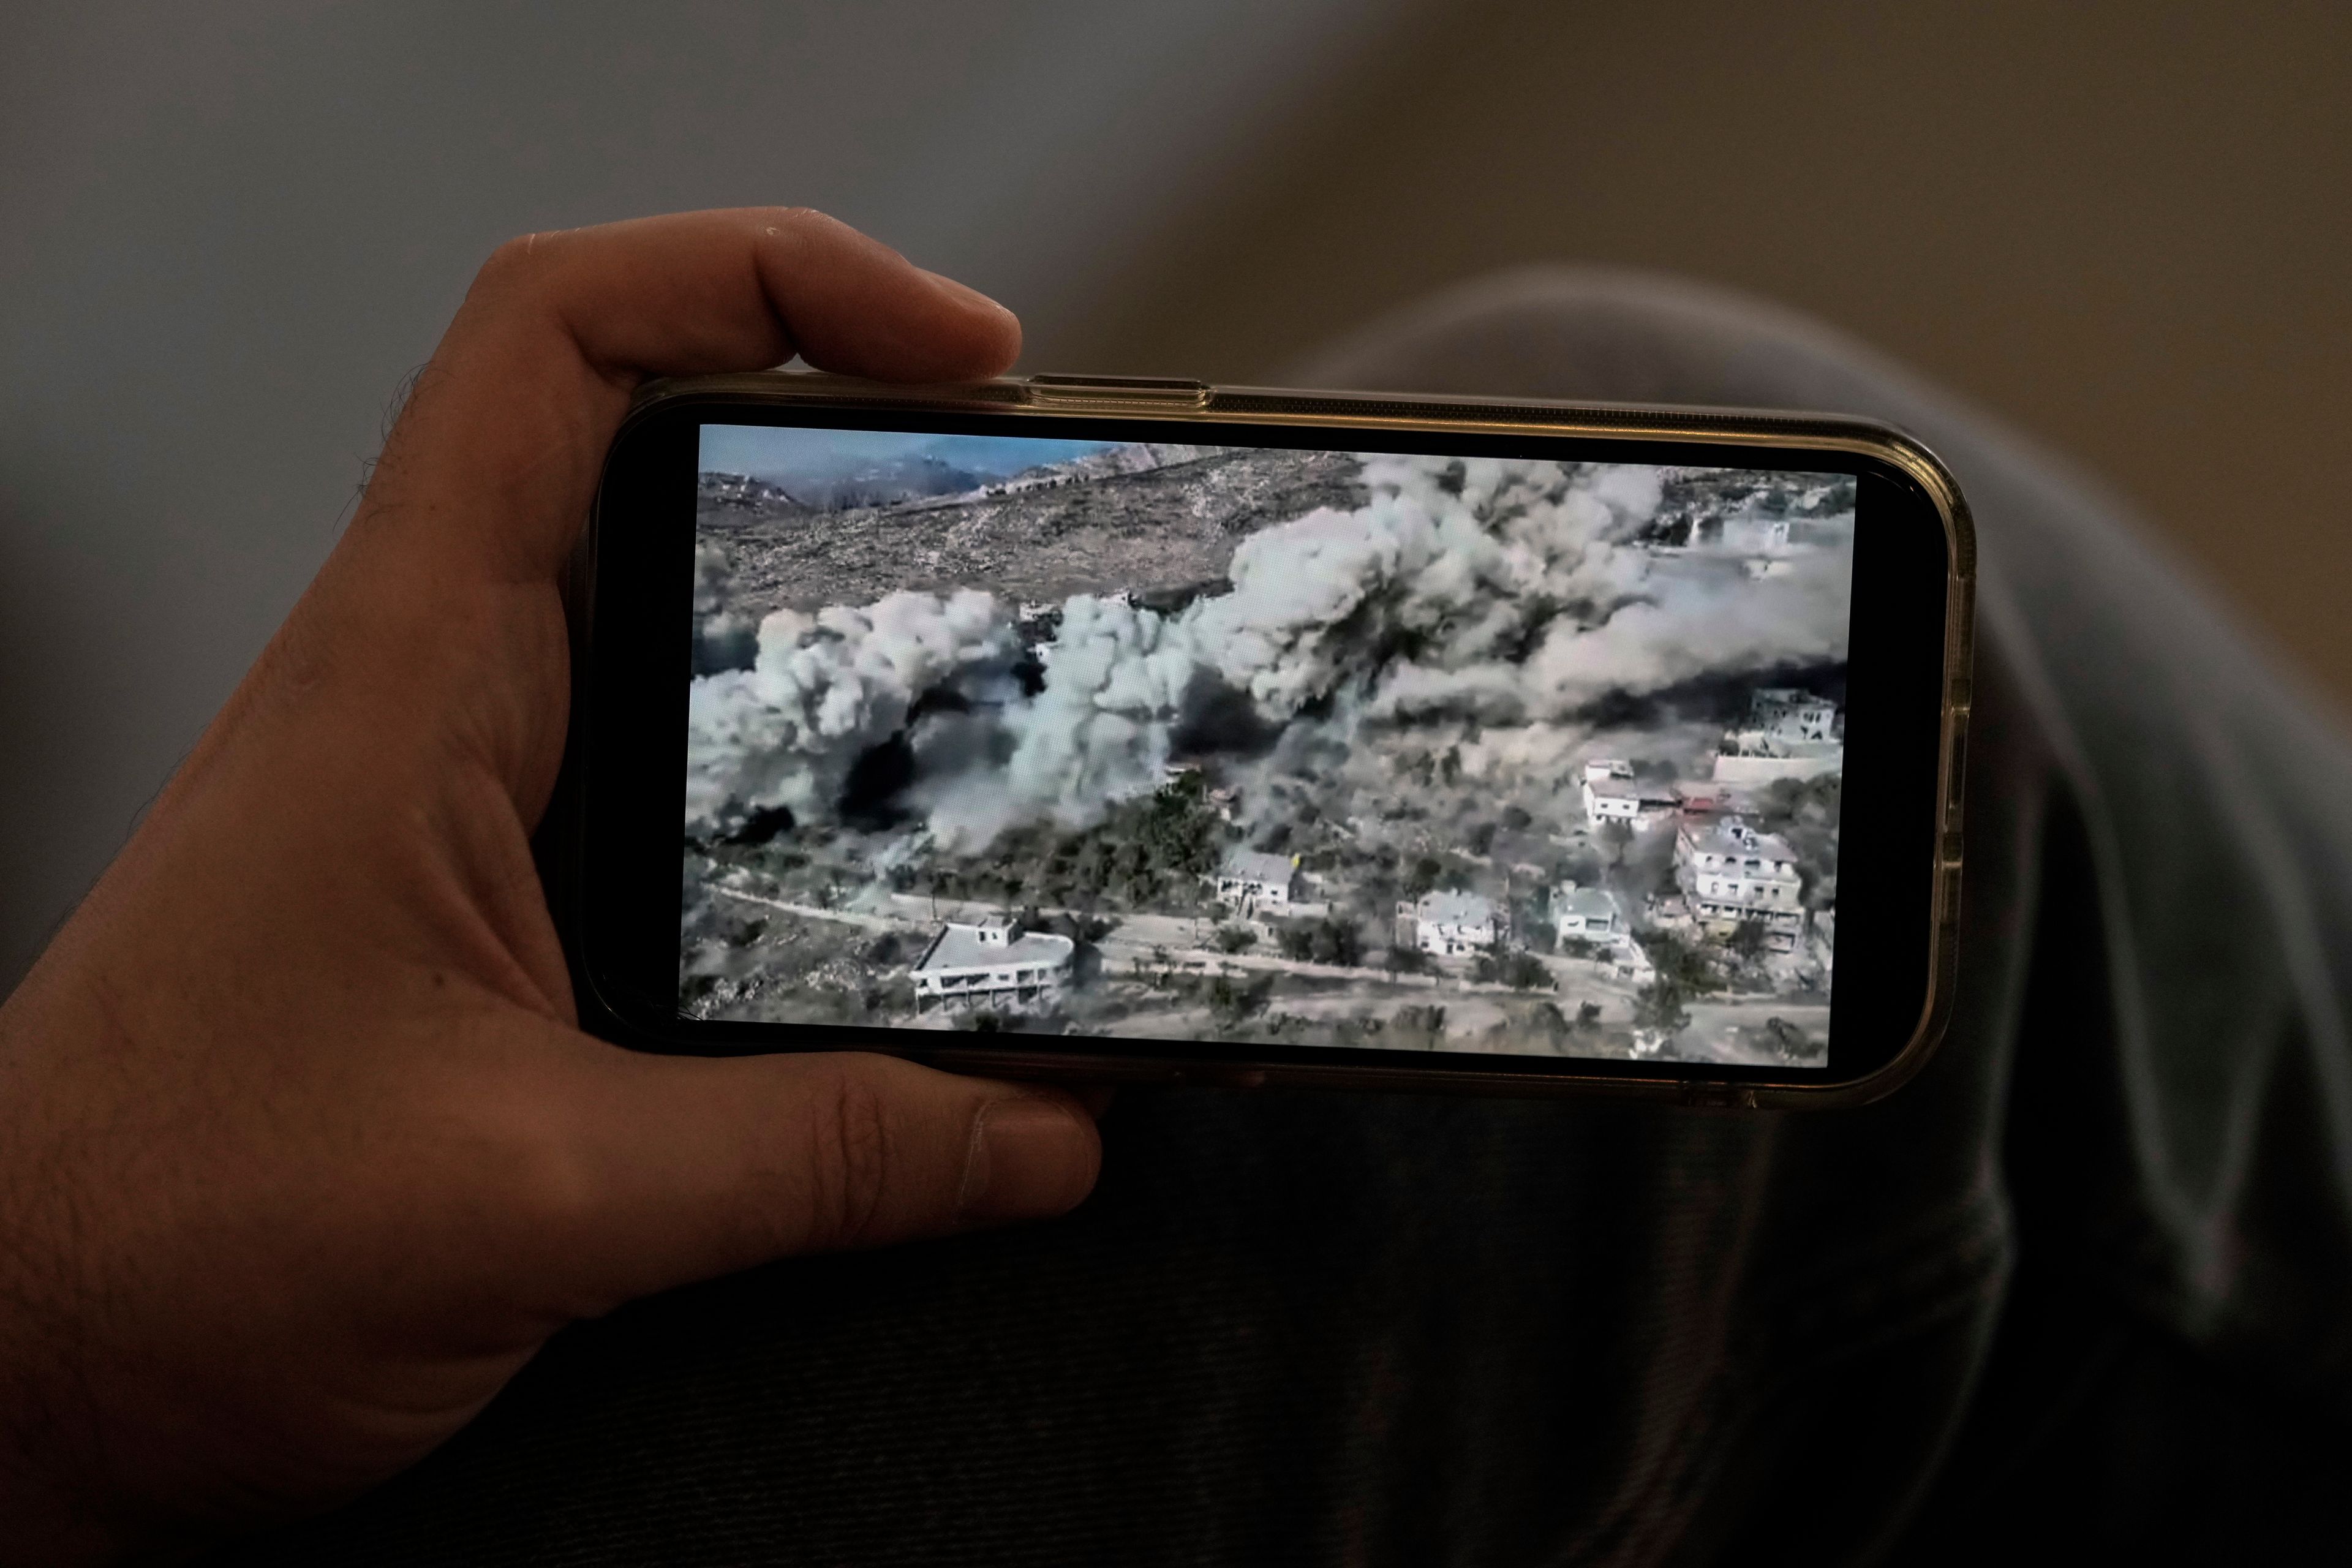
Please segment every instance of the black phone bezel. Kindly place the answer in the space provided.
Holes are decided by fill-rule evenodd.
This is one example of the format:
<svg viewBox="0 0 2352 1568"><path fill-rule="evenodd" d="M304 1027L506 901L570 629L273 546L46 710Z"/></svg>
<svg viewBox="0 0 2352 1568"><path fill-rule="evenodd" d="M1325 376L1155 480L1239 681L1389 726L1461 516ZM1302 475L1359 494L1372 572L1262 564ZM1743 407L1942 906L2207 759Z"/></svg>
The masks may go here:
<svg viewBox="0 0 2352 1568"><path fill-rule="evenodd" d="M1742 1103L1810 1103L1872 1096L1908 1075L1934 1045L1947 995L1958 875L1957 757L1965 703L1968 534L1956 491L1942 492L1900 436L1863 423L1749 416L1750 440L1704 426L1697 436L1642 428L1641 419L1691 412L1575 409L1576 429L1530 428L1496 408L1511 429L1469 427L1461 417L1398 421L1398 401L1342 403L1307 424L1236 406L1243 418L1220 419L1215 403L1173 414L1147 406L1051 410L989 405L968 388L813 396L796 387L696 389L688 384L644 399L614 440L580 555L573 595L575 702L564 778L541 849L584 1020L595 1031L634 1048L705 1056L855 1047L966 1070L1075 1079L1280 1082L1533 1093L1566 1089L1612 1089ZM684 1019L677 1012L678 877L698 429L708 423L1039 435L1041 419L1059 437L1853 472L1859 496L1829 1065L1817 1070L1705 1063L1061 1037L957 1035L851 1026L763 1025Z"/></svg>

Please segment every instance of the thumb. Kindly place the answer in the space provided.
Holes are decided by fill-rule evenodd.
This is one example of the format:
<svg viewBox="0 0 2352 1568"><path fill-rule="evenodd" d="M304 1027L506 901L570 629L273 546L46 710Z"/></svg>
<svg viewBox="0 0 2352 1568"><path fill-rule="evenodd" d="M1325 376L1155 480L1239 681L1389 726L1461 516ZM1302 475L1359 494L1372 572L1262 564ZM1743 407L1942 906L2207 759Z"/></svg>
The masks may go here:
<svg viewBox="0 0 2352 1568"><path fill-rule="evenodd" d="M870 1247L1065 1213L1087 1195L1100 1165L1095 1122L1074 1098L1055 1090L951 1075L890 1057L854 1052L712 1059L641 1055L594 1044L551 1109L556 1226L533 1215L528 1227L550 1246L547 1278L570 1292L572 1316L595 1315L633 1298L796 1254Z"/></svg>

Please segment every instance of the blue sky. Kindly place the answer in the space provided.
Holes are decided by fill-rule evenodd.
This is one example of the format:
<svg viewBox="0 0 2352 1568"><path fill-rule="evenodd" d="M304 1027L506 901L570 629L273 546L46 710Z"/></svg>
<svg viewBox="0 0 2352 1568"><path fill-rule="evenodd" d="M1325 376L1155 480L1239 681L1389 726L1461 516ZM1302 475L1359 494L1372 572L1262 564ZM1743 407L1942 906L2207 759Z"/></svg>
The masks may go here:
<svg viewBox="0 0 2352 1568"><path fill-rule="evenodd" d="M1065 461L1108 447L1109 442L998 437L709 425L702 428L698 467L703 471L746 474L790 488L795 479L824 481L908 458L934 458L989 479L1002 478L1040 465Z"/></svg>

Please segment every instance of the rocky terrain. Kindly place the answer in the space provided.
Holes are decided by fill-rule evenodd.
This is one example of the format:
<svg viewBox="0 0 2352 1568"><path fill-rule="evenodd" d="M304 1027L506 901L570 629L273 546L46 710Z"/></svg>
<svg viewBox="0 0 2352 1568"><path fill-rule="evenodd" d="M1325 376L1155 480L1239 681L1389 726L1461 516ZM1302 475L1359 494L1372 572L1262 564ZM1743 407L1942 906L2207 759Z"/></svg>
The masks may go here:
<svg viewBox="0 0 2352 1568"><path fill-rule="evenodd" d="M1323 507L1353 508L1366 500L1359 459L1351 454L1177 447L1129 447L955 496L835 510L799 505L779 491L751 500L705 495L698 515L698 538L725 557L729 609L752 622L773 609L869 604L902 588L943 593L981 582L1007 601L1053 602L1116 585L1143 595L1223 577L1236 542L1252 531Z"/></svg>

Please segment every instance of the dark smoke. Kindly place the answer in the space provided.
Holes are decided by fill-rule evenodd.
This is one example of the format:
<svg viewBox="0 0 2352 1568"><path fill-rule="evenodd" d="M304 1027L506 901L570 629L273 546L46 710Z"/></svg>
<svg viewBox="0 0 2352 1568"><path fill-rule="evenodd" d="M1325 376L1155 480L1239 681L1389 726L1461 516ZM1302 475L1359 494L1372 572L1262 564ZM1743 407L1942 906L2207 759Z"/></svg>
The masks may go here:
<svg viewBox="0 0 2352 1568"><path fill-rule="evenodd" d="M1843 660L1779 664L1762 668L1714 669L1646 692L1614 688L1580 708L1570 717L1601 729L1635 728L1683 721L1730 726L1747 718L1753 691L1759 687L1784 687L1803 690L1843 706L1846 668Z"/></svg>
<svg viewBox="0 0 2352 1568"><path fill-rule="evenodd" d="M1266 719L1248 695L1205 668L1197 671L1185 689L1178 716L1170 736L1171 755L1180 759L1221 756L1253 758L1266 754L1282 737L1286 727Z"/></svg>

